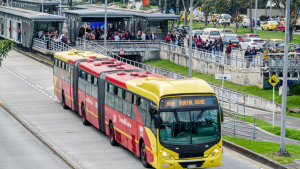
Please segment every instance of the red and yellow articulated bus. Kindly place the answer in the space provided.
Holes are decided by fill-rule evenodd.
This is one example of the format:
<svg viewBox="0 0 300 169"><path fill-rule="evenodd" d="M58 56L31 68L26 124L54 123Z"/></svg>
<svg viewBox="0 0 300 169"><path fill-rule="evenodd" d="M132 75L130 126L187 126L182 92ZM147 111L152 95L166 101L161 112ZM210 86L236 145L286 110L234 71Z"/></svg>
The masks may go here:
<svg viewBox="0 0 300 169"><path fill-rule="evenodd" d="M83 125L91 124L109 136L110 142L113 146L120 144L141 158L142 163L144 167L179 169L186 168L204 168L221 166L222 162L222 136L221 123L223 119L223 114L218 100L214 92L208 84L204 81L196 78L186 79L173 79L147 71L139 68L93 52L71 50L73 51L59 52L54 54L54 92L57 97L62 103L64 108L69 108L78 113L82 118Z"/></svg>

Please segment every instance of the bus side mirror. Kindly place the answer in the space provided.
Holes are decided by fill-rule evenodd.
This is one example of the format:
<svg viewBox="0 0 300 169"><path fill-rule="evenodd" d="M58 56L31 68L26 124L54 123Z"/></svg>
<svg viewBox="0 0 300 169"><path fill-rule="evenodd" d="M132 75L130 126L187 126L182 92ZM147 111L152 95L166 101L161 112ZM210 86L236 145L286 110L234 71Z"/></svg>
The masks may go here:
<svg viewBox="0 0 300 169"><path fill-rule="evenodd" d="M159 119L159 115L154 115L154 121L156 130L158 127L159 129L160 120Z"/></svg>
<svg viewBox="0 0 300 169"><path fill-rule="evenodd" d="M225 121L224 120L223 109L221 109L221 122Z"/></svg>

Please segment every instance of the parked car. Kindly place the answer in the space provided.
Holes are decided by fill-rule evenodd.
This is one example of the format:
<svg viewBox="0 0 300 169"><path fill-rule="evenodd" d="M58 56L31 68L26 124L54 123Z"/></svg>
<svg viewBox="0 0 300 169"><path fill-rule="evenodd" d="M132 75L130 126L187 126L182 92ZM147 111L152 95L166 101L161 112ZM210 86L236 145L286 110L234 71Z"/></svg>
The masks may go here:
<svg viewBox="0 0 300 169"><path fill-rule="evenodd" d="M221 38L220 31L218 29L214 28L205 28L203 31L202 40L206 41L207 39L208 41L213 40L219 39Z"/></svg>
<svg viewBox="0 0 300 169"><path fill-rule="evenodd" d="M197 37L201 35L202 36L203 34L203 30L192 30L194 36L195 34ZM188 31L186 36L189 37L189 33Z"/></svg>
<svg viewBox="0 0 300 169"><path fill-rule="evenodd" d="M238 35L234 33L235 32L231 29L219 29L221 36L221 37L228 36L238 37Z"/></svg>
<svg viewBox="0 0 300 169"><path fill-rule="evenodd" d="M261 27L259 26L261 26L260 21L261 20L257 19L257 26ZM252 25L255 26L255 18L253 18L252 21Z"/></svg>
<svg viewBox="0 0 300 169"><path fill-rule="evenodd" d="M198 15L199 14L193 14L192 16L192 20L195 21L197 21ZM187 18L187 21L191 20L190 19L190 13Z"/></svg>
<svg viewBox="0 0 300 169"><path fill-rule="evenodd" d="M217 22L220 16L219 14L212 14L211 21L213 22Z"/></svg>
<svg viewBox="0 0 300 169"><path fill-rule="evenodd" d="M242 21L238 23L239 25L239 27L248 28L246 27L250 26L250 19L243 19Z"/></svg>
<svg viewBox="0 0 300 169"><path fill-rule="evenodd" d="M180 25L174 30L181 34L186 35L187 33L188 31L189 33L190 26L188 25Z"/></svg>
<svg viewBox="0 0 300 169"><path fill-rule="evenodd" d="M225 45L226 47L230 40L233 45L233 47L239 48L237 47L239 47L239 43L240 43L238 39L236 37L232 36L226 36L222 37L222 42L224 43L224 47Z"/></svg>
<svg viewBox="0 0 300 169"><path fill-rule="evenodd" d="M248 16L243 14L238 15L244 19L248 19Z"/></svg>
<svg viewBox="0 0 300 169"><path fill-rule="evenodd" d="M280 23L280 24L276 26L274 30L276 31L280 31L285 32L285 24L284 23ZM292 27L292 30L294 30L294 27Z"/></svg>
<svg viewBox="0 0 300 169"><path fill-rule="evenodd" d="M247 49L248 46L250 46L251 50L254 46L256 51L260 51L260 50L265 43L265 40L258 38L260 39L248 38L240 42L239 47L240 51L241 50Z"/></svg>
<svg viewBox="0 0 300 169"><path fill-rule="evenodd" d="M261 27L262 30L266 30L271 31L269 30L274 30L275 28L278 24L278 22L274 21L268 21L264 23Z"/></svg>
<svg viewBox="0 0 300 169"><path fill-rule="evenodd" d="M268 40L263 46L262 45L261 52L264 52L267 47L269 51L273 50L275 48L279 50L280 52L284 52L284 44L285 46L284 40L280 39L272 39Z"/></svg>
<svg viewBox="0 0 300 169"><path fill-rule="evenodd" d="M240 36L238 36L239 41L242 41L247 38L257 38L255 39L260 38L259 35L255 34L244 34Z"/></svg>
<svg viewBox="0 0 300 169"><path fill-rule="evenodd" d="M221 14L219 19L218 24L223 25L224 24L228 24L226 25L230 26L230 22L231 16L227 14Z"/></svg>

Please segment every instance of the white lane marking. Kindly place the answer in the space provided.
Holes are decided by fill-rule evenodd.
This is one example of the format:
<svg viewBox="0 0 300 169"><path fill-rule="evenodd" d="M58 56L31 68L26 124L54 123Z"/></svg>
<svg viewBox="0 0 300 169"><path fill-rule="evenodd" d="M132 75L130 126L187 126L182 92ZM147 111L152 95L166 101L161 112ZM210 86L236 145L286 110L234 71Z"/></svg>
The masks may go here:
<svg viewBox="0 0 300 169"><path fill-rule="evenodd" d="M45 95L48 96L48 94Z"/></svg>
<svg viewBox="0 0 300 169"><path fill-rule="evenodd" d="M54 99L54 101L57 101L57 99Z"/></svg>
<svg viewBox="0 0 300 169"><path fill-rule="evenodd" d="M20 74L19 74L21 77L26 78L26 77Z"/></svg>
<svg viewBox="0 0 300 169"><path fill-rule="evenodd" d="M36 86L42 89L43 89L43 88L36 84L35 83Z"/></svg>
<svg viewBox="0 0 300 169"><path fill-rule="evenodd" d="M42 91L43 94L46 92Z"/></svg>
<svg viewBox="0 0 300 169"><path fill-rule="evenodd" d="M40 89L37 90L42 91Z"/></svg>
<svg viewBox="0 0 300 169"><path fill-rule="evenodd" d="M53 98L51 97L53 96L49 95L50 98Z"/></svg>
<svg viewBox="0 0 300 169"><path fill-rule="evenodd" d="M271 117L263 116L266 118L273 119Z"/></svg>

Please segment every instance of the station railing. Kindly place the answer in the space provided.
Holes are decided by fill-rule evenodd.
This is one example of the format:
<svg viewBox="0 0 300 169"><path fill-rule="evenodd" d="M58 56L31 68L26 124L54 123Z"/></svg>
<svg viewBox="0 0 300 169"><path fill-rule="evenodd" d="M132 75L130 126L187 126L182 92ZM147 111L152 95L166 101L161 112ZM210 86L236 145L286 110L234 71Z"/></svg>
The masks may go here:
<svg viewBox="0 0 300 169"><path fill-rule="evenodd" d="M33 40L32 48L35 50L45 54L49 54L50 50L49 52L49 42L50 41L41 39L35 38Z"/></svg>
<svg viewBox="0 0 300 169"><path fill-rule="evenodd" d="M69 51L73 49L73 48L68 45L65 43L61 42L51 39L49 41L49 49L51 54L54 55L54 53L59 52L65 51Z"/></svg>

